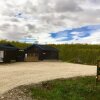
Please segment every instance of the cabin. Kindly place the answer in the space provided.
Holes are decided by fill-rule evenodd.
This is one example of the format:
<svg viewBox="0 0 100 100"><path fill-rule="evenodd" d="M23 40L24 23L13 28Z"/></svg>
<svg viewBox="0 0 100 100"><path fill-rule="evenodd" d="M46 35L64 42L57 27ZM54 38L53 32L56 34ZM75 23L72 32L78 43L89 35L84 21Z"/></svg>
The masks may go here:
<svg viewBox="0 0 100 100"><path fill-rule="evenodd" d="M59 53L57 49L51 46L46 45L42 45L34 44L33 45L28 47L24 50L25 52L25 61L33 61L46 60L58 60L59 58L59 54L57 53Z"/></svg>
<svg viewBox="0 0 100 100"><path fill-rule="evenodd" d="M18 52L18 48L17 48L14 46L10 44L0 44L0 62L6 63L16 61L17 54Z"/></svg>
<svg viewBox="0 0 100 100"><path fill-rule="evenodd" d="M20 62L24 62L22 61L31 62L43 60L58 60L59 58L59 51L55 48L51 46L46 45L42 45L34 44L24 49L23 50L16 47L10 44L0 44L0 62L6 63L10 62L14 62L12 61L17 62L15 61Z"/></svg>

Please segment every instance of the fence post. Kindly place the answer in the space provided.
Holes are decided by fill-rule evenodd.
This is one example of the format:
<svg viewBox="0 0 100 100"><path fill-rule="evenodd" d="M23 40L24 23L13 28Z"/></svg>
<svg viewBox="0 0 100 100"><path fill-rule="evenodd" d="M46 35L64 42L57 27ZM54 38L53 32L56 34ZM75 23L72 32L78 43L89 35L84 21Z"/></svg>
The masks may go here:
<svg viewBox="0 0 100 100"><path fill-rule="evenodd" d="M97 86L98 82L100 82L100 60L97 60L97 69L96 80L96 84Z"/></svg>

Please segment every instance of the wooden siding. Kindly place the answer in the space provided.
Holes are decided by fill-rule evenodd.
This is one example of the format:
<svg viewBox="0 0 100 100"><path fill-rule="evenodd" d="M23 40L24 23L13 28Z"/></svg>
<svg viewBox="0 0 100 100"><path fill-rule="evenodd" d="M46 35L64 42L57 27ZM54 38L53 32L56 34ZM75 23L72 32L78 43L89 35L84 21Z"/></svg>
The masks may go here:
<svg viewBox="0 0 100 100"><path fill-rule="evenodd" d="M28 50L28 51L25 55L25 61L27 62L31 62L38 61L39 60L38 51L36 48L32 48Z"/></svg>

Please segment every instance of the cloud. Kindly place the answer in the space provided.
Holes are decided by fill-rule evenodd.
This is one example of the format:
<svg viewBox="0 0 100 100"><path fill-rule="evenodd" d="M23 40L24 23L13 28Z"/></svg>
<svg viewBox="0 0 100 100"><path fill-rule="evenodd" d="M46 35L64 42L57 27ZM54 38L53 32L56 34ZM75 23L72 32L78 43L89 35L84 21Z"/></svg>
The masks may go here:
<svg viewBox="0 0 100 100"><path fill-rule="evenodd" d="M21 40L24 36L26 39L26 37L31 39L32 38L39 39L37 40L41 43L56 43L59 39L59 43L60 42L67 40L78 40L83 37L90 36L90 33L86 32L87 33L78 31L81 29L77 27L79 27L91 25L95 25L100 23L100 5L99 0L0 0L0 39L16 40L17 41ZM53 38L50 33L54 33L59 31L69 29L69 30L77 28L77 31L70 32L66 33L67 32L60 34L62 35L53 35L57 38ZM95 5L98 4L97 6Z"/></svg>
<svg viewBox="0 0 100 100"><path fill-rule="evenodd" d="M66 11L71 12L75 12L82 11L82 10L79 6L75 1L76 0L57 0L55 9L56 9L57 12L68 12Z"/></svg>
<svg viewBox="0 0 100 100"><path fill-rule="evenodd" d="M90 36L82 38L79 38L78 40L74 40L67 42L70 43L80 43L84 44L82 43L89 44L100 44L100 30L96 31L94 31Z"/></svg>

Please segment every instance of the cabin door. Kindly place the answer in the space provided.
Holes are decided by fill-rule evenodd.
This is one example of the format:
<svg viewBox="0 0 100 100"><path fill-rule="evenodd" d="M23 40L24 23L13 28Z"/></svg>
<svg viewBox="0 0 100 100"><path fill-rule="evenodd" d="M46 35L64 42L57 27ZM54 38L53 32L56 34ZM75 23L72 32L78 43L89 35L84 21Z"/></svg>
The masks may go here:
<svg viewBox="0 0 100 100"><path fill-rule="evenodd" d="M36 54L32 53L29 53L25 54L25 61L30 62L38 61L38 56Z"/></svg>
<svg viewBox="0 0 100 100"><path fill-rule="evenodd" d="M4 55L4 51L0 51L0 62L3 62Z"/></svg>

